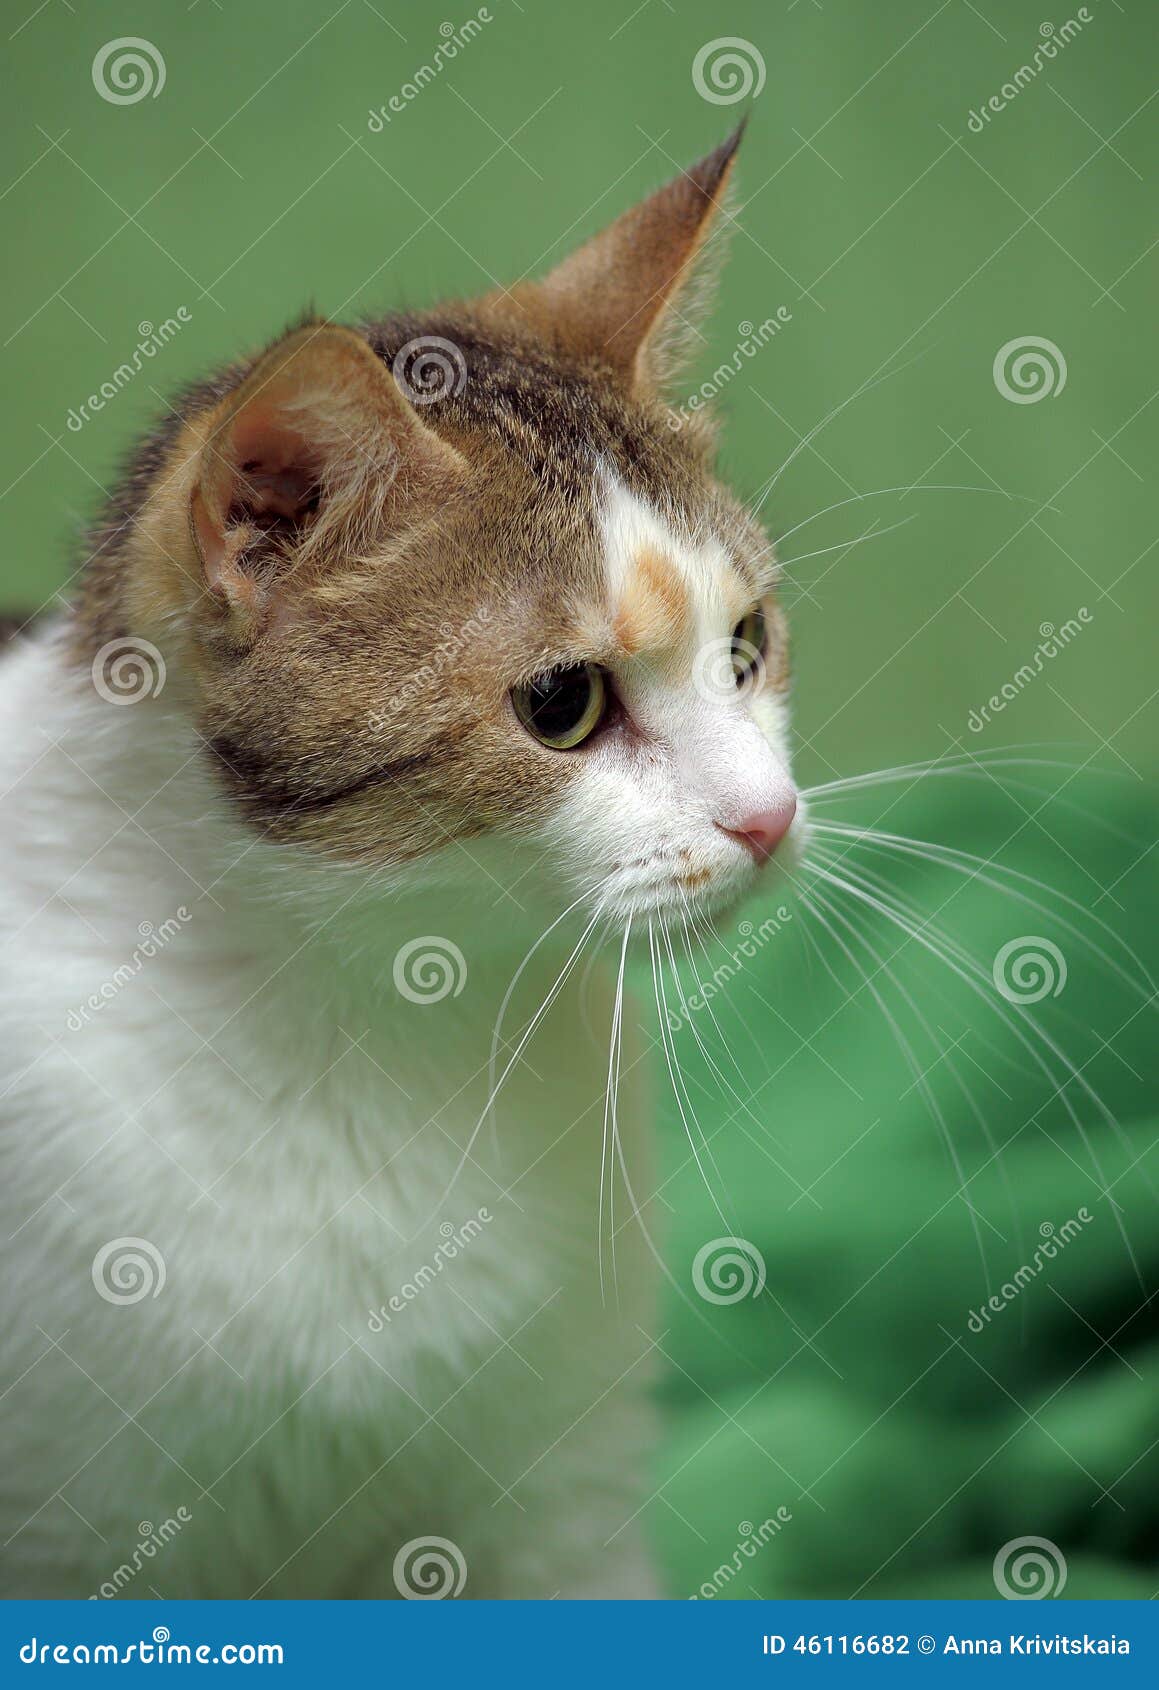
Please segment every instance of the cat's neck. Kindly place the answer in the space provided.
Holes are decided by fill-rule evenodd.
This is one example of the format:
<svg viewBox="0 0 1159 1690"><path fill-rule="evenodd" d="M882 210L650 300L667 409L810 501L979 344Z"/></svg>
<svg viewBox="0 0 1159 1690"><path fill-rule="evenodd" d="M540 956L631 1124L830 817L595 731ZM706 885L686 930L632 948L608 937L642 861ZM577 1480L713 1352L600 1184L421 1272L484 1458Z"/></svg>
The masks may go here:
<svg viewBox="0 0 1159 1690"><path fill-rule="evenodd" d="M531 861L521 877L507 845L483 842L447 846L434 875L389 877L379 869L335 865L271 843L234 813L177 689L119 708L96 696L88 679L63 663L59 642L43 636L7 656L0 685L1 782L8 789L9 845L0 847L18 915L34 924L54 909L83 960L71 989L79 1002L110 977L138 967L146 950L150 977L185 995L173 1008L201 1031L207 1021L239 1017L252 1032L291 1050L297 1033L343 1028L353 1038L380 1027L393 1060L429 1066L428 1042L450 1073L458 1056L475 1063L507 989L528 951L542 941L527 975L528 990L542 996L587 920L578 909L549 933L555 915ZM211 979L214 1008L187 1001Z"/></svg>

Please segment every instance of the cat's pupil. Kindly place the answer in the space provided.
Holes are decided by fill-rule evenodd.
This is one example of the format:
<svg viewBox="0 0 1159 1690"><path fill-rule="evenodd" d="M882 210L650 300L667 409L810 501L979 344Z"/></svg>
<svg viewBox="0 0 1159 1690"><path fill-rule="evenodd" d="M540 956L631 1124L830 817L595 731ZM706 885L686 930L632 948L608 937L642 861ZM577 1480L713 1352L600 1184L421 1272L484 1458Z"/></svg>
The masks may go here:
<svg viewBox="0 0 1159 1690"><path fill-rule="evenodd" d="M764 615L760 608L750 612L737 624L732 636L732 657L737 687L743 686L757 667L765 652L766 638L766 624Z"/></svg>
<svg viewBox="0 0 1159 1690"><path fill-rule="evenodd" d="M562 737L572 732L583 718L591 698L592 683L588 670L584 668L557 671L529 687L530 713L533 725L548 738Z"/></svg>
<svg viewBox="0 0 1159 1690"><path fill-rule="evenodd" d="M533 682L514 688L512 698L516 713L527 730L544 743L558 749L573 749L594 733L603 718L607 696L603 672L592 663L558 668Z"/></svg>

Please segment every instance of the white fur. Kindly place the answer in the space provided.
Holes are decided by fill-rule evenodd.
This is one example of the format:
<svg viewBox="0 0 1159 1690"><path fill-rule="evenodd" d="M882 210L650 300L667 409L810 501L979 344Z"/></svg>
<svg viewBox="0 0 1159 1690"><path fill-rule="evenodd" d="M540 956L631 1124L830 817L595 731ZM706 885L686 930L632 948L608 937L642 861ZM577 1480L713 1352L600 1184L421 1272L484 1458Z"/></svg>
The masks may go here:
<svg viewBox="0 0 1159 1690"><path fill-rule="evenodd" d="M578 885L603 888L610 906L622 915L681 905L674 878L689 872L709 878L689 904L731 902L751 889L754 867L746 849L723 831L762 811L775 809L795 796L791 775L787 708L770 686L745 691L696 685L722 656L740 615L733 601L739 580L725 551L715 536L692 539L617 482L602 476L595 493L601 509L608 589L612 607L631 593L639 550L649 546L666 558L687 590L694 616L688 626L615 668L614 681L643 737L606 736L584 755L584 773L558 817L553 836L570 858ZM806 821L801 807L778 858L791 865L801 851Z"/></svg>
<svg viewBox="0 0 1159 1690"><path fill-rule="evenodd" d="M706 701L691 682L696 650L645 653L615 677L648 742L611 739L585 756L585 773L542 840L449 847L439 890L417 880L408 892L269 844L236 822L214 785L173 674L160 696L117 708L68 667L51 633L7 655L0 666L0 1001L0 1203L10 1315L0 1350L6 1454L0 1517L7 1594L80 1597L113 1588L128 1596L395 1596L394 1556L413 1539L449 1538L466 1562L465 1596L644 1596L655 1588L640 1538L651 1431L646 1395L657 1334L652 1264L619 1183L616 1296L602 1299L597 1222L610 997L604 977L584 1036L579 968L502 1090L494 1135L485 1127L491 1028L525 950L578 891L600 893L605 914L679 906L678 874L707 869L706 902L748 889L753 863L719 826L784 795L788 781L784 715L769 694ZM618 592L641 534L662 540L695 590L694 645L730 635L722 552L690 544L620 491L606 504L609 583ZM452 941L466 962L462 990L427 1004L408 1001L393 977L400 949L425 934ZM160 1293L122 1306L98 1294L93 1264L107 1244L141 1238L165 1263ZM633 1194L650 1196L641 1079L647 1040L627 1017L620 1119ZM508 1038L540 1002L596 906L561 921L529 965L511 1007ZM136 1546L183 1510L189 1517L150 1560ZM476 1233L448 1260L445 1233L467 1224Z"/></svg>
<svg viewBox="0 0 1159 1690"><path fill-rule="evenodd" d="M131 1565L142 1525L192 1517L121 1589L126 1596L394 1596L393 1559L405 1542L434 1535L452 1539L466 1559L466 1596L647 1595L653 1587L638 1533L650 1432L646 1398L657 1327L637 1229L618 1237L620 1309L600 1302L596 1221L606 1048L579 1038L575 988L544 1023L498 1105L498 1154L484 1131L455 1177L486 1102L490 1034L507 981L545 921L503 894L479 849L459 858L460 898L422 894L384 906L358 875L314 876L230 822L171 691L127 708L109 706L40 638L0 664L1 918L0 1183L9 1313L0 1354L6 1453L0 1521L6 1594L90 1596ZM467 960L461 994L412 1004L394 987L391 962L402 943L428 933L452 939ZM166 1264L159 1296L111 1305L93 1287L93 1257L121 1237L149 1240ZM567 922L514 1004L514 1028L534 1009L581 930ZM637 1070L626 1074L622 1123L637 1191L651 1191L636 1141L646 1118ZM458 1232L485 1207L492 1218L433 1278L444 1223ZM375 1332L369 1317L419 1274L421 1292ZM140 923L179 925L137 970ZM122 983L84 1018L76 1010L118 976Z"/></svg>

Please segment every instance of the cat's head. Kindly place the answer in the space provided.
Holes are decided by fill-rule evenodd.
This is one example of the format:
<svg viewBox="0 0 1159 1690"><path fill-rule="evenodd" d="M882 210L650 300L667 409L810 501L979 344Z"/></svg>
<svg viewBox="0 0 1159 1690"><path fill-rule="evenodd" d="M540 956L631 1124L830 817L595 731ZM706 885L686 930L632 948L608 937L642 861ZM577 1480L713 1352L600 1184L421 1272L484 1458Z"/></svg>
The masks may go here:
<svg viewBox="0 0 1159 1690"><path fill-rule="evenodd" d="M569 898L590 890L617 913L727 901L748 889L767 858L794 854L801 829L788 762L786 637L769 540L714 476L707 430L686 424L663 398L687 332L736 147L736 137L576 251L545 278L471 301L349 329L312 321L188 400L179 422L150 447L130 488L127 544L111 518L81 609L90 637L142 636L161 647L229 802L268 839L344 863L412 872L458 864L488 834L525 867L539 859Z"/></svg>

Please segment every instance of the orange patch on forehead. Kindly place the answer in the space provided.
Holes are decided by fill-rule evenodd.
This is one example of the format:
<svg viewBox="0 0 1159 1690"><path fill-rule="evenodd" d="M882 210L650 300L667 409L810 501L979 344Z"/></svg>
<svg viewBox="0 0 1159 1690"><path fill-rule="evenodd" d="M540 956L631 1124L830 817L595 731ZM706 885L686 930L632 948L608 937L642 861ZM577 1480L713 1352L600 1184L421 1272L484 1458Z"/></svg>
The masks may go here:
<svg viewBox="0 0 1159 1690"><path fill-rule="evenodd" d="M658 547L645 543L635 550L615 608L614 631L626 654L630 656L649 648L662 648L678 644L687 638L692 624L692 610L686 584L675 563Z"/></svg>

